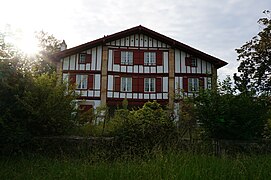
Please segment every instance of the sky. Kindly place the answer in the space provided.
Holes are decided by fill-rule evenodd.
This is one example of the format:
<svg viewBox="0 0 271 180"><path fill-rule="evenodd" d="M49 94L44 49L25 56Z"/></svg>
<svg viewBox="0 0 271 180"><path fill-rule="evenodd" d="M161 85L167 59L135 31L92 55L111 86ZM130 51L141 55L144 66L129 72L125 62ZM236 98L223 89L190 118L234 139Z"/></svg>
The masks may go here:
<svg viewBox="0 0 271 180"><path fill-rule="evenodd" d="M35 45L34 32L42 30L54 35L58 39L65 40L69 48L91 41L104 36L108 35L136 26L141 25L195 48L206 53L219 58L230 64L218 70L219 79L223 79L228 75L232 76L236 72L238 66L236 48L240 48L244 43L248 41L262 29L257 23L258 18L264 17L263 10L271 9L271 0L116 0L29 0L4 0L1 2L0 21L0 32L9 30L15 32L16 36L14 43L22 49L30 53L36 50Z"/></svg>

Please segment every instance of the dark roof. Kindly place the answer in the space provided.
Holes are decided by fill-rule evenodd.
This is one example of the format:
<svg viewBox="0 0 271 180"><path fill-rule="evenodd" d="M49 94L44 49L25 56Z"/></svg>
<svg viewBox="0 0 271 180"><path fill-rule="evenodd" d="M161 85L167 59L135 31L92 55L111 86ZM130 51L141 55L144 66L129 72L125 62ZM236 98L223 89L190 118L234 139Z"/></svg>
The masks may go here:
<svg viewBox="0 0 271 180"><path fill-rule="evenodd" d="M205 53L189 46L173 39L156 32L143 26L140 25L135 27L119 32L106 36L103 37L75 47L64 50L54 54L53 57L54 60L61 58L89 49L96 46L100 45L134 34L139 34L139 33L147 35L153 38L165 43L169 45L173 48L177 48L181 50L185 51L209 62L213 64L218 68L222 67L228 64L228 63L220 59Z"/></svg>

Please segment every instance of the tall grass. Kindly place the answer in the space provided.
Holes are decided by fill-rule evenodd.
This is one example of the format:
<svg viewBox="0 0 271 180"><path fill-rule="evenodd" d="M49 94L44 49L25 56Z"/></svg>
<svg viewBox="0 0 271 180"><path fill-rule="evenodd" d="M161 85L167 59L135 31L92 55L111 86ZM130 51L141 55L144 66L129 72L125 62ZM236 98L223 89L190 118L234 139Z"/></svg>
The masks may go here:
<svg viewBox="0 0 271 180"><path fill-rule="evenodd" d="M129 159L119 159L111 162L103 161L93 163L88 157L82 158L61 157L53 158L38 155L16 158L2 158L0 162L0 175L1 179L84 179L156 179L154 180L161 179L269 179L271 176L271 155L251 156L224 157L220 158L206 155L198 155L187 153L175 153L169 152L167 153L158 153L154 156L150 157Z"/></svg>

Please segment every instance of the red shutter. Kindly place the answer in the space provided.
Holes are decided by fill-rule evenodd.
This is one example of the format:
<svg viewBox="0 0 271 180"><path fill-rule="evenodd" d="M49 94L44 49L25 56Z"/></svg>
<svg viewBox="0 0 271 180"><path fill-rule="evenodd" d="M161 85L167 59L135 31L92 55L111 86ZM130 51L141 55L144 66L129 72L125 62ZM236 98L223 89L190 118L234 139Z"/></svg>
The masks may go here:
<svg viewBox="0 0 271 180"><path fill-rule="evenodd" d="M114 90L116 91L120 91L120 77L114 77Z"/></svg>
<svg viewBox="0 0 271 180"><path fill-rule="evenodd" d="M76 82L76 74L70 74L69 76L69 80L72 85L74 85Z"/></svg>
<svg viewBox="0 0 271 180"><path fill-rule="evenodd" d="M121 58L121 51L120 50L116 50L115 52L114 50L114 64L120 64Z"/></svg>
<svg viewBox="0 0 271 180"><path fill-rule="evenodd" d="M188 92L188 78L187 77L183 77L183 86L184 92Z"/></svg>
<svg viewBox="0 0 271 180"><path fill-rule="evenodd" d="M157 65L160 66L162 65L163 57L163 51L157 51L156 53Z"/></svg>
<svg viewBox="0 0 271 180"><path fill-rule="evenodd" d="M204 77L200 77L199 79L199 83L200 89L204 90L205 89L204 86Z"/></svg>
<svg viewBox="0 0 271 180"><path fill-rule="evenodd" d="M90 54L86 54L86 63L91 63L92 57L92 55Z"/></svg>
<svg viewBox="0 0 271 180"><path fill-rule="evenodd" d="M91 89L92 91L93 87L93 75L89 75L88 78L88 89Z"/></svg>
<svg viewBox="0 0 271 180"><path fill-rule="evenodd" d="M139 77L138 80L138 91L142 93L144 92L144 78L143 77Z"/></svg>
<svg viewBox="0 0 271 180"><path fill-rule="evenodd" d="M138 77L133 77L132 80L132 92L138 92L139 85L138 84Z"/></svg>
<svg viewBox="0 0 271 180"><path fill-rule="evenodd" d="M134 54L134 65L139 65L140 63L140 56L139 51L134 51L133 56Z"/></svg>
<svg viewBox="0 0 271 180"><path fill-rule="evenodd" d="M162 78L156 78L156 92L162 92Z"/></svg>
<svg viewBox="0 0 271 180"><path fill-rule="evenodd" d="M144 51L139 51L139 63L140 65L144 65Z"/></svg>
<svg viewBox="0 0 271 180"><path fill-rule="evenodd" d="M189 57L185 57L185 65L187 66L191 66L191 58Z"/></svg>

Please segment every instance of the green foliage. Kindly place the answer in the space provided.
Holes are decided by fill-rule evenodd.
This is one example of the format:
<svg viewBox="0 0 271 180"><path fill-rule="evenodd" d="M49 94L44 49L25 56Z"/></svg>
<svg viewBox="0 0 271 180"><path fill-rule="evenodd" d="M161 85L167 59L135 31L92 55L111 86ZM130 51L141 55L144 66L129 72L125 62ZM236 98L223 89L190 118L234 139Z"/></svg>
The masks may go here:
<svg viewBox="0 0 271 180"><path fill-rule="evenodd" d="M67 90L66 84L61 84L57 78L56 74L50 75L45 74L36 78L30 88L24 92L24 96L20 100L21 103L24 110L28 115L27 119L28 123L28 128L32 135L38 136L43 135L43 136L50 135L56 135L63 134L67 133L74 124L72 120L72 114L75 110L75 103L72 103L76 97L73 90L69 88L71 90Z"/></svg>
<svg viewBox="0 0 271 180"><path fill-rule="evenodd" d="M237 59L240 63L238 70L239 74L234 74L235 83L237 87L240 92L256 91L260 93L264 92L265 93L271 93L271 70L270 72L271 64L271 19L270 15L271 15L270 11L267 10L263 12L267 16L264 18L260 18L258 22L262 27L262 31L259 32L257 36L254 37L240 48L236 50L238 54L238 59Z"/></svg>
<svg viewBox="0 0 271 180"><path fill-rule="evenodd" d="M118 122L115 128L115 135L118 136L120 142L126 147L132 148L133 147L137 150L140 148L144 148L148 149L157 146L162 146L166 144L171 142L174 138L173 138L176 134L176 128L174 123L169 117L167 112L161 108L160 104L159 105L156 101L152 102L146 102L141 109L132 111L125 110L121 110L116 112L116 116L118 120L115 122Z"/></svg>
<svg viewBox="0 0 271 180"><path fill-rule="evenodd" d="M39 46L41 49L35 56L34 58L36 62L34 66L33 67L33 71L34 73L39 75L44 73L48 73L50 74L54 73L56 69L55 65L51 62L50 57L52 54L60 51L61 41L59 40L55 37L46 32L42 31L36 33L36 37L39 43Z"/></svg>
<svg viewBox="0 0 271 180"><path fill-rule="evenodd" d="M260 138L262 135L264 127L267 121L268 115L268 110L270 107L267 97L263 96L259 97L254 97L249 94L242 94L238 95L230 94L221 94L216 91L206 91L201 93L196 102L199 121L200 124L204 129L206 135L211 138L226 139L249 139Z"/></svg>

